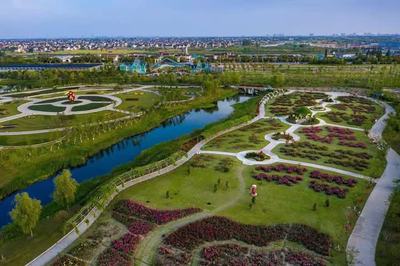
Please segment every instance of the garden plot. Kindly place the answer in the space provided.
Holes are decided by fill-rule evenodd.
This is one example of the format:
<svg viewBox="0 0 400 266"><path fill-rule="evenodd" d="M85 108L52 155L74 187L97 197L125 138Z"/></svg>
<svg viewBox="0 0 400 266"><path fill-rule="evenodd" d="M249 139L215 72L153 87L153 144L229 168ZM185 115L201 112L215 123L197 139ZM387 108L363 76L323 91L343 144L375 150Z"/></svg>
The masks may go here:
<svg viewBox="0 0 400 266"><path fill-rule="evenodd" d="M341 96L336 99L341 102L338 104L334 104L329 106L332 111L322 114L319 117L323 119L327 122L346 126L363 128L366 129L370 129L375 122L375 120L381 117L384 112L384 108L378 104L370 100L363 98L351 96Z"/></svg>
<svg viewBox="0 0 400 266"><path fill-rule="evenodd" d="M256 255L258 251L267 256L284 247L293 258L343 264L345 260L344 246L357 218L357 213L362 207L372 187L367 181L333 173L295 165L281 164L245 167L235 160L221 156L200 155L174 171L160 177L137 185L124 191L118 196L117 203L104 214L110 223L120 222L126 225L130 233L121 235L104 250L101 260L107 261L111 258L123 261L131 259L141 242L134 234L144 235L149 234L166 222L170 222L200 210L210 211L219 210L214 214L227 218L213 217L205 222L215 225L217 234L203 236L199 239L191 239L197 234L188 234L193 237L182 240L192 243L184 248L180 245L171 248L174 242L164 242L160 247L158 259L166 262L192 250L207 242L230 240L235 233L236 240L252 244L251 240L243 237L251 234L252 227L259 232L262 227L269 236L260 236L265 242L256 242L268 246L284 239L289 228L296 228L296 232L303 232L308 236L308 240L300 235L293 236L278 248L266 251L252 250ZM329 249L318 249L327 245L309 246L320 236L325 236L332 244ZM248 193L248 189L253 183L258 185L258 194L255 204L251 205L251 198ZM234 202L233 206L217 210L227 202ZM234 230L219 230L220 226L228 228L234 227ZM176 210L171 212L160 214L160 210ZM185 261L194 259L190 255L185 256ZM204 221L196 220L195 224L202 225ZM296 249L292 248L291 242L297 243ZM221 238L218 232L222 232ZM97 221L94 227L98 226Z"/></svg>
<svg viewBox="0 0 400 266"><path fill-rule="evenodd" d="M328 127L317 127L303 128L295 131L302 139L298 142L279 145L273 150L280 158L307 162L330 166L349 171L356 172L372 177L380 177L385 167L385 153L384 149L380 150L368 137L364 132L330 126Z"/></svg>
<svg viewBox="0 0 400 266"><path fill-rule="evenodd" d="M268 145L268 141L265 140L265 135L269 133L276 132L283 132L289 127L283 123L276 119L264 119L250 125L226 134L216 138L206 145L205 144L204 150L224 151L229 152L239 152L247 150L259 150Z"/></svg>
<svg viewBox="0 0 400 266"><path fill-rule="evenodd" d="M283 95L276 98L273 102L266 105L266 116L286 116L291 114L297 109L301 107L308 106L313 106L317 104L317 100L327 99L330 97L323 93L318 93L306 92L308 93L300 92L293 92L295 93L287 94Z"/></svg>

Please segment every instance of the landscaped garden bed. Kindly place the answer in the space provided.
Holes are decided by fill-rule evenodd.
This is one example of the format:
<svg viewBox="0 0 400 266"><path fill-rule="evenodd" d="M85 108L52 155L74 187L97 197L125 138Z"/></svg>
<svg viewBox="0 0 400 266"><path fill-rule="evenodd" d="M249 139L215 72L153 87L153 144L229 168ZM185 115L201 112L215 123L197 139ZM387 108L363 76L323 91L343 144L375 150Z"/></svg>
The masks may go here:
<svg viewBox="0 0 400 266"><path fill-rule="evenodd" d="M263 119L250 125L241 128L232 132L223 135L216 138L209 143L205 145L204 150L212 150L232 152L239 152L247 150L257 150L262 148L268 144L264 137L268 133L285 130L288 126L276 119Z"/></svg>
<svg viewBox="0 0 400 266"><path fill-rule="evenodd" d="M159 210L150 208L136 202L128 200L120 200L114 207L114 211L128 216L132 216L157 224L162 224L179 219L186 216L202 211L198 208L193 208L170 210Z"/></svg>
<svg viewBox="0 0 400 266"><path fill-rule="evenodd" d="M191 223L178 229L174 232L165 237L159 250L159 254L157 259L157 263L163 265L167 264L169 265L186 264L190 262L192 258L191 252L199 246L207 242L218 241L235 240L260 247L267 246L273 242L285 239L302 245L306 248L323 256L329 256L332 243L330 237L317 231L311 227L299 224L282 224L271 226L259 226L243 224L238 223L226 218L215 216Z"/></svg>
<svg viewBox="0 0 400 266"><path fill-rule="evenodd" d="M93 102L95 103L90 103L83 105L76 106L72 107L71 111L75 112L82 111L86 111L101 108L110 105L110 102Z"/></svg>
<svg viewBox="0 0 400 266"><path fill-rule="evenodd" d="M308 93L300 92L290 93L292 94L283 95L278 97L270 104L268 104L268 108L267 112L271 113L272 115L279 116L284 116L292 114L295 110L301 107L308 106L314 106L317 100L324 99L327 95L323 93L316 93L306 92Z"/></svg>
<svg viewBox="0 0 400 266"><path fill-rule="evenodd" d="M34 111L49 112L61 112L65 111L66 108L65 107L50 105L52 104L43 104L39 105L32 105L27 108Z"/></svg>
<svg viewBox="0 0 400 266"><path fill-rule="evenodd" d="M321 115L321 117L335 123L350 126L354 126L364 128L370 128L376 119L378 119L383 113L383 108L377 104L370 100L365 98L350 96L341 96L336 99L342 103L331 105L332 111Z"/></svg>
<svg viewBox="0 0 400 266"><path fill-rule="evenodd" d="M287 249L278 249L270 251L261 251L250 247L246 247L238 244L223 244L205 247L201 250L201 257L199 260L199 264L204 266L219 265L249 265L253 266L264 265L280 265L278 266L289 265L314 266L321 266L326 265L325 261L321 259L304 252L298 252Z"/></svg>
<svg viewBox="0 0 400 266"><path fill-rule="evenodd" d="M258 151L260 152L250 152L245 155L245 158L248 159L258 161L264 161L270 159L270 157L262 152L263 151Z"/></svg>

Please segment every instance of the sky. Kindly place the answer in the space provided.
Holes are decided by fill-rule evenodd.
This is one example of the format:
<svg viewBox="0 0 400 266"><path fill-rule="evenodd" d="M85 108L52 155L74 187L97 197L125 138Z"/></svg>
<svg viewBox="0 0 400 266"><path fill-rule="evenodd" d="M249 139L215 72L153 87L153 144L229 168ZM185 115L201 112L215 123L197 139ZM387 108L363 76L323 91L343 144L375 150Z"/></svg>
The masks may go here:
<svg viewBox="0 0 400 266"><path fill-rule="evenodd" d="M0 0L0 38L38 38L120 36L129 37L146 36L261 36L274 34L297 35L307 35L311 33L318 35L328 35L336 33L378 33L385 34L400 33L400 0Z"/></svg>

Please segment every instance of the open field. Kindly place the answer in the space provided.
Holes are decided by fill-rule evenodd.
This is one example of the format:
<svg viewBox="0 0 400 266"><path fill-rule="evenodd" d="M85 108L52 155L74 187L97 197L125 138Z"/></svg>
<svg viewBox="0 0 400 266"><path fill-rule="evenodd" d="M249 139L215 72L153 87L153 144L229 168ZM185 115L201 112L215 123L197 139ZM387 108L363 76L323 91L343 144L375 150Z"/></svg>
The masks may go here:
<svg viewBox="0 0 400 266"><path fill-rule="evenodd" d="M159 101L161 97L154 93L139 91L132 91L134 92L118 94L117 97L119 97L122 101L123 99L123 103L116 108L122 110L123 110L131 112L137 112L147 110L152 107L156 105Z"/></svg>
<svg viewBox="0 0 400 266"><path fill-rule="evenodd" d="M17 101L10 102L8 103L0 104L0 118L2 118L14 115L19 113L19 111L17 109L18 106L26 102L26 101L19 100Z"/></svg>

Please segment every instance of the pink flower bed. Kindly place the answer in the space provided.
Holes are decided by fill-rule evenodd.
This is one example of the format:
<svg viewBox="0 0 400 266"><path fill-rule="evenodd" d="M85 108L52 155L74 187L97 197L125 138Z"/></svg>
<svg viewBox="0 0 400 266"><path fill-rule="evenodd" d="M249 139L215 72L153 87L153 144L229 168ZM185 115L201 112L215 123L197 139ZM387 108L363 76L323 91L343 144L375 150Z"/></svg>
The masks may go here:
<svg viewBox="0 0 400 266"><path fill-rule="evenodd" d="M354 187L357 183L358 182L357 180L353 178L349 178L347 179L341 176L332 175L318 171L312 171L310 175L310 177L314 179L318 179L331 183L335 183L339 185L345 185L350 187Z"/></svg>
<svg viewBox="0 0 400 266"><path fill-rule="evenodd" d="M300 252L295 252L285 249L269 251L258 251L235 244L227 244L223 245L217 245L203 248L201 253L202 257L200 264L205 266L218 265L257 265L284 265L289 264L293 265L316 266L326 265L325 262L308 254Z"/></svg>
<svg viewBox="0 0 400 266"><path fill-rule="evenodd" d="M310 181L309 187L315 191L318 192L323 192L327 195L335 195L339 198L345 198L348 191L347 189L343 189L339 187L335 186L330 186L330 185L314 181Z"/></svg>
<svg viewBox="0 0 400 266"><path fill-rule="evenodd" d="M286 165L282 164L277 164L279 165L265 166L257 166L256 169L257 170L265 172L284 172L288 174L295 173L299 175L303 175L307 170L307 169L303 167Z"/></svg>
<svg viewBox="0 0 400 266"><path fill-rule="evenodd" d="M303 177L299 176L295 176L285 175L281 176L277 175L271 175L263 173L260 173L253 176L253 178L257 180L264 180L270 182L274 182L278 184L280 184L290 186L299 182L303 180Z"/></svg>
<svg viewBox="0 0 400 266"><path fill-rule="evenodd" d="M367 148L367 144L362 142L356 142L356 138L353 131L349 129L345 128L333 127L326 127L327 132L328 130L328 135L324 136L318 135L324 130L319 127L309 127L307 128L303 128L300 132L306 136L308 140L316 141L317 142L331 144L334 139L338 139L338 145L364 149Z"/></svg>
<svg viewBox="0 0 400 266"><path fill-rule="evenodd" d="M189 252L205 242L220 241L235 239L251 245L262 246L266 246L272 242L285 239L301 244L310 250L323 255L329 255L331 244L330 236L319 232L309 226L297 224L289 225L260 226L241 224L233 221L227 218L216 216L197 221L182 227L169 235L163 240L163 244Z"/></svg>
<svg viewBox="0 0 400 266"><path fill-rule="evenodd" d="M160 210L149 208L143 205L130 200L123 200L118 202L114 208L114 211L124 214L128 216L134 216L144 220L158 224L162 224L170 222L181 218L201 211L201 209L197 208L191 208L175 210Z"/></svg>
<svg viewBox="0 0 400 266"><path fill-rule="evenodd" d="M119 239L112 242L112 246L113 248L126 254L131 254L135 249L141 238L140 235L136 235L129 233L127 233Z"/></svg>
<svg viewBox="0 0 400 266"><path fill-rule="evenodd" d="M100 254L97 260L97 265L102 266L127 266L131 265L131 260L129 256L120 252L117 250L113 248L109 248Z"/></svg>
<svg viewBox="0 0 400 266"><path fill-rule="evenodd" d="M99 257L97 263L100 265L114 266L121 265L131 265L131 257L140 241L147 234L155 227L154 223L159 224L167 223L167 222L178 219L196 212L200 211L200 209L190 208L191 209L161 211L149 208L138 203L128 200L124 200L117 203L113 210L113 218L127 226L129 231L120 238L111 242L111 247L105 250Z"/></svg>
<svg viewBox="0 0 400 266"><path fill-rule="evenodd" d="M128 229L132 234L145 235L149 232L154 228L154 225L148 222L141 220L137 220L133 222L128 226Z"/></svg>

